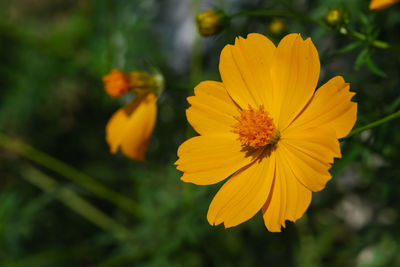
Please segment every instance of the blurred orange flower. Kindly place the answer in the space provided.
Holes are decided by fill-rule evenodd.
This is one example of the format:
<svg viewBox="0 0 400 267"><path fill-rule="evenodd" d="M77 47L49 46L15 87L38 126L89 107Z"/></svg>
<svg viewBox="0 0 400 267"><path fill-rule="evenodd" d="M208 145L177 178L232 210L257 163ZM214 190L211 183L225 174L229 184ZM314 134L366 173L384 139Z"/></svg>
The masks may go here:
<svg viewBox="0 0 400 267"><path fill-rule="evenodd" d="M119 97L125 94L129 91L129 75L122 72L117 69L113 69L110 74L103 76L102 80L103 80L106 92L112 97L114 98Z"/></svg>
<svg viewBox="0 0 400 267"><path fill-rule="evenodd" d="M358 105L350 100L356 94L349 91L349 84L345 82L341 76L336 76L323 85L315 93L320 71L320 65L318 53L310 38L304 41L299 34L290 34L283 38L277 47L265 36L258 34L249 34L246 40L239 36L234 45L227 45L221 52L219 69L223 82L205 81L195 87L195 96L187 98L191 105L186 112L188 121L200 135L192 138L183 143L178 150L177 168L183 172L182 181L203 185L214 184L230 177L217 193L210 205L207 216L209 222L212 226L224 223L225 227L232 227L250 219L261 210L267 230L278 233L287 220L294 222L302 216L311 202L311 193L322 190L331 177L329 170L335 158L341 158L341 153L338 139L347 135L355 124Z"/></svg>
<svg viewBox="0 0 400 267"><path fill-rule="evenodd" d="M144 93L132 101L131 103L115 112L107 124L106 129L106 140L109 145L111 153L117 153L119 146L124 155L133 160L138 160L143 161L145 158L147 147L154 129L157 114L156 95L153 93Z"/></svg>
<svg viewBox="0 0 400 267"><path fill-rule="evenodd" d="M396 3L398 3L400 0L371 0L369 7L372 10L380 10L385 9Z"/></svg>
<svg viewBox="0 0 400 267"><path fill-rule="evenodd" d="M110 74L104 76L103 80L106 92L112 97L119 97L129 92L133 92L138 95L132 102L114 113L106 126L106 140L110 148L111 153L117 153L119 146L124 155L133 160L138 160L143 161L145 158L146 151L153 132L157 116L156 93L161 93L163 85L163 78L161 74L157 73L153 75L147 72L139 70L126 74L117 69L113 69Z"/></svg>

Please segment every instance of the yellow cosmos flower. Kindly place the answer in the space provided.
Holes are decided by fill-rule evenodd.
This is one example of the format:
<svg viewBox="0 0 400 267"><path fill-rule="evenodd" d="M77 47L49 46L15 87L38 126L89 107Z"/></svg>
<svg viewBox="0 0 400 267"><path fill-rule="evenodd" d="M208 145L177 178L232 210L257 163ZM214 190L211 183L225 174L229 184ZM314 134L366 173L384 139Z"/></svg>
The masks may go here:
<svg viewBox="0 0 400 267"><path fill-rule="evenodd" d="M217 183L230 176L213 199L208 211L207 218L211 226L224 223L225 227L235 226L249 219L261 210L267 230L279 233L286 220L294 222L301 217L310 204L312 192L321 191L331 177L329 170L334 159L341 157L340 147L338 139L347 135L356 122L357 104L350 100L355 93L349 91L349 85L339 76L334 77L315 91L319 77L320 65L318 53L311 39L303 40L299 34L290 34L283 38L277 47L265 36L258 34L249 34L247 39L240 38L236 39L235 45L226 45L221 54L219 67L222 82L206 81L199 84L195 89L195 96L187 98L191 105L186 112L188 121L200 135L192 138L183 143L178 150L177 168L183 172L182 181L201 185L207 185Z"/></svg>
<svg viewBox="0 0 400 267"><path fill-rule="evenodd" d="M389 7L394 4L399 2L399 0L372 0L370 3L369 8L372 10L380 10L385 9Z"/></svg>
<svg viewBox="0 0 400 267"><path fill-rule="evenodd" d="M123 154L131 159L141 161L145 159L146 150L153 132L155 124L157 112L156 97L155 93L145 93L135 98L131 103L115 112L107 124L106 129L106 140L109 145L111 153L117 153L119 146Z"/></svg>

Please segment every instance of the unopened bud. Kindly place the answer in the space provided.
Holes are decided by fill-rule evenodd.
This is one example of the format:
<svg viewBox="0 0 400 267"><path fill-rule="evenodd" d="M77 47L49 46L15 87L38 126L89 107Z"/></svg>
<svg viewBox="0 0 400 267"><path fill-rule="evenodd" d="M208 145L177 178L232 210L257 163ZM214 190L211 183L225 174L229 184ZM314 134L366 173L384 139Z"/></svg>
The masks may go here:
<svg viewBox="0 0 400 267"><path fill-rule="evenodd" d="M276 19L278 18L274 19L268 24L268 31L272 36L277 37L281 37L287 33L287 29L285 21L281 19Z"/></svg>
<svg viewBox="0 0 400 267"><path fill-rule="evenodd" d="M343 12L339 9L333 8L335 9L331 9L326 13L325 18L325 20L326 24L334 28L339 28L344 22L344 16Z"/></svg>
<svg viewBox="0 0 400 267"><path fill-rule="evenodd" d="M228 21L228 18L225 13L221 10L209 10L202 12L197 15L196 20L199 33L203 36L207 36L214 35L220 32L226 25Z"/></svg>
<svg viewBox="0 0 400 267"><path fill-rule="evenodd" d="M164 85L164 78L162 74L160 72L156 71L154 71L156 72L151 74L145 71L139 70L130 73L130 85L132 89L132 91L139 92L146 92L150 91L155 93L159 95L163 89Z"/></svg>

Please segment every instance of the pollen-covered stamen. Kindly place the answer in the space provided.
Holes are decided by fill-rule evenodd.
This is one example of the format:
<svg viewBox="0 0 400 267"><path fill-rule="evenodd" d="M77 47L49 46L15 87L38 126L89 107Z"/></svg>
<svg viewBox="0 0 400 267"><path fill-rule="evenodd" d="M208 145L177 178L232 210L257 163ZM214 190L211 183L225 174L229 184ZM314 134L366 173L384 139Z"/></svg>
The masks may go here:
<svg viewBox="0 0 400 267"><path fill-rule="evenodd" d="M249 109L240 111L240 116L235 117L239 122L233 126L233 131L239 135L239 139L244 146L250 146L254 148L257 148L271 144L273 145L277 143L280 137L279 133L276 129L273 123L273 119L269 117L268 113L265 111L263 106L260 106L258 110L256 110L251 107Z"/></svg>

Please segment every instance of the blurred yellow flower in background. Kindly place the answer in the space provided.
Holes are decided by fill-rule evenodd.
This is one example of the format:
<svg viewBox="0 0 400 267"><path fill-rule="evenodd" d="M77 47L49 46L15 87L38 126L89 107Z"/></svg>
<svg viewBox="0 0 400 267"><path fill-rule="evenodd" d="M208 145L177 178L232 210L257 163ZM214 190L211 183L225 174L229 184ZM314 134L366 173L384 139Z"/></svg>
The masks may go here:
<svg viewBox="0 0 400 267"><path fill-rule="evenodd" d="M109 145L111 153L117 153L119 146L123 154L129 158L135 160L144 160L148 144L154 129L157 114L156 95L153 93L144 93L131 102L131 103L115 112L107 124L106 129L106 140Z"/></svg>
<svg viewBox="0 0 400 267"><path fill-rule="evenodd" d="M192 138L183 143L178 150L177 168L183 172L182 181L203 185L215 184L230 177L217 193L210 205L207 216L209 222L212 226L224 223L225 227L235 226L251 218L261 209L267 230L274 232L279 232L287 219L294 222L302 216L311 202L311 192L321 191L331 177L329 170L335 158L341 158L340 148L338 139L347 135L355 124L358 105L350 100L356 94L349 91L349 84L345 82L341 76L336 76L323 85L315 93L320 71L320 65L318 53L310 38L303 40L299 34L290 34L283 38L277 47L265 36L258 34L249 34L247 39L237 38L234 45L227 45L221 52L219 69L223 82L205 81L195 87L195 96L187 98L191 105L186 112L188 121L200 135Z"/></svg>
<svg viewBox="0 0 400 267"><path fill-rule="evenodd" d="M124 107L116 111L112 116L106 126L106 140L110 148L110 153L116 153L120 147L122 152L127 157L133 160L143 161L145 159L146 151L154 129L157 115L157 97L155 93L159 93L163 84L163 78L160 74L153 75L147 72L139 70L126 74L114 68L109 75L103 76L103 80L106 92L112 97L119 97L129 92L133 92L137 94L136 98L130 103Z"/></svg>
<svg viewBox="0 0 400 267"><path fill-rule="evenodd" d="M217 34L217 33L221 32L228 22L228 19L225 13L221 10L209 10L199 13L196 17L196 23L198 28L198 32L203 36L209 36Z"/></svg>
<svg viewBox="0 0 400 267"><path fill-rule="evenodd" d="M370 3L369 8L372 10L380 10L385 9L389 7L394 4L399 2L399 0L372 0Z"/></svg>
<svg viewBox="0 0 400 267"><path fill-rule="evenodd" d="M288 32L287 30L287 26L284 20L279 18L275 18L267 25L267 29L270 35L275 36L273 37L282 38Z"/></svg>

